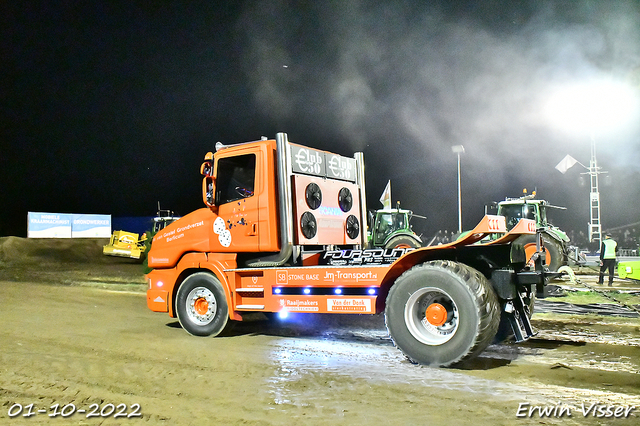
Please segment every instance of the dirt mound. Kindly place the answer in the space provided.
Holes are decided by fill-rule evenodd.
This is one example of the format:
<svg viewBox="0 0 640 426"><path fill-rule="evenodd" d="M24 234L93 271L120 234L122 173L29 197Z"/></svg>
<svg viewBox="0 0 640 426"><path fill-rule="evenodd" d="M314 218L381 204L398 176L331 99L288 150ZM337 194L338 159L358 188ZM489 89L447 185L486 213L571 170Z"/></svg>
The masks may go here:
<svg viewBox="0 0 640 426"><path fill-rule="evenodd" d="M109 239L103 238L61 239L30 239L11 236L0 238L0 262L10 264L18 263L22 264L27 263L35 264L42 263L104 263L109 261L102 253L102 246L108 243Z"/></svg>
<svg viewBox="0 0 640 426"><path fill-rule="evenodd" d="M10 236L0 238L0 280L17 281L33 281L41 283L95 285L122 286L122 284L138 286L145 283L143 266L139 260L119 257L107 256L102 253L103 245L107 244L110 239L102 238L62 239L30 239Z"/></svg>

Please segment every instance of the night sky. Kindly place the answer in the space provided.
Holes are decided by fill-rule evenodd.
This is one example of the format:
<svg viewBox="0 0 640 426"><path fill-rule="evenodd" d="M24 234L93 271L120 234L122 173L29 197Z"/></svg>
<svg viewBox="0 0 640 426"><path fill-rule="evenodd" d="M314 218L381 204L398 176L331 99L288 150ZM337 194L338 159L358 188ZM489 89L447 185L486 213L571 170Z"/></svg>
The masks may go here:
<svg viewBox="0 0 640 426"><path fill-rule="evenodd" d="M426 236L457 228L456 158L450 146L464 144L462 159L463 227L469 229L483 216L485 204L537 188L539 196L568 209L554 213L551 220L565 230L586 231L589 218L589 184L578 164L563 175L553 168L567 153L588 166L591 130L596 138L598 163L609 174L600 177L603 229L640 222L640 114L631 108L614 127L594 129L587 123L569 130L549 114L547 106L556 92L570 85L605 80L624 83L640 91L640 1L441 1L312 1L104 2L3 2L0 6L0 180L0 235L26 236L27 212L92 213L119 216L154 216L157 202L181 215L202 207L200 165L204 155L216 142L235 143L286 132L294 142L351 156L355 150L365 152L368 206L376 209L387 180L391 178L393 201L428 217L427 221L414 220L414 228Z"/></svg>

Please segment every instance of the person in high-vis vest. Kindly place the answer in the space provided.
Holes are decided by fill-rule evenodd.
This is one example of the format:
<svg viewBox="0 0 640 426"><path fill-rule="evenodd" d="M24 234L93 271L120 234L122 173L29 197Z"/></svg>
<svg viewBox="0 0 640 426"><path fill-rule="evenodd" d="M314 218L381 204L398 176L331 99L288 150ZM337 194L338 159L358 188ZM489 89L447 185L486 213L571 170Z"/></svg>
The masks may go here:
<svg viewBox="0 0 640 426"><path fill-rule="evenodd" d="M598 284L603 284L604 273L608 268L608 275L609 277L608 286L612 286L618 248L616 241L612 239L611 235L607 234L602 242L600 250L600 271Z"/></svg>

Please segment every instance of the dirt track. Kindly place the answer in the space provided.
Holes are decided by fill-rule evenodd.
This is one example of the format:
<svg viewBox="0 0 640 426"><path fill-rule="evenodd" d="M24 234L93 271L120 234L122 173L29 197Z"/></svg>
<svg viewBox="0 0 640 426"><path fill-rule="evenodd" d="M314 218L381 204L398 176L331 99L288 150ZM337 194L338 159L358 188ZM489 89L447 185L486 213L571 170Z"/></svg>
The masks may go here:
<svg viewBox="0 0 640 426"><path fill-rule="evenodd" d="M31 241L10 237L0 239L0 424L215 424L262 425L321 424L470 424L480 425L541 424L637 424L640 411L640 320L546 314L533 316L540 336L522 345L492 345L468 370L426 369L406 362L387 337L382 318L365 316L302 316L283 326L260 320L239 324L228 337L196 338L185 333L174 319L147 311L140 265L100 255L101 241ZM103 408L108 404L125 404L129 414L132 404L140 404L141 418L86 417L87 413L50 418L52 405L86 410L94 403ZM581 404L587 407L594 403L636 407L626 419L582 417ZM544 407L570 407L572 416L515 418L521 403ZM9 411L31 404L47 413L9 418Z"/></svg>

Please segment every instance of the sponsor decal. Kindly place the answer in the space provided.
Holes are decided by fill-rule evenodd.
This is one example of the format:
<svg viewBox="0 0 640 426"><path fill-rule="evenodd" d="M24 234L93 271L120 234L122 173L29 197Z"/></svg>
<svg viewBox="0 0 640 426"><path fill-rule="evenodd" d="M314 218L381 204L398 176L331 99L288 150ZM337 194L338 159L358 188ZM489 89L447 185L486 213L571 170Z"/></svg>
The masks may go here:
<svg viewBox="0 0 640 426"><path fill-rule="evenodd" d="M119 238L119 240L120 242L128 244L132 244L135 242L132 236L128 235L124 235Z"/></svg>
<svg viewBox="0 0 640 426"><path fill-rule="evenodd" d="M341 156L333 154L327 154L327 177L351 181L355 181L355 171L356 167L354 159Z"/></svg>
<svg viewBox="0 0 640 426"><path fill-rule="evenodd" d="M276 286L314 282L321 283L369 282L376 283L378 279L378 275L373 271L330 270L332 271L325 270L323 274L319 272L293 272L285 270L276 270Z"/></svg>
<svg viewBox="0 0 640 426"><path fill-rule="evenodd" d="M320 264L325 265L371 265L390 264L405 254L415 249L411 248L405 248L385 249L380 248L376 249L354 250L351 249L326 251L321 257Z"/></svg>
<svg viewBox="0 0 640 426"><path fill-rule="evenodd" d="M177 228L170 231L167 231L163 233L161 238L165 238L167 243L168 242L182 238L186 235L184 232L195 228L204 225L204 220L199 222L180 227ZM158 237L154 237L154 241Z"/></svg>
<svg viewBox="0 0 640 426"><path fill-rule="evenodd" d="M338 282L343 283L348 281L352 281L359 282L364 281L377 282L377 274L372 271L365 272L361 271L353 272L355 271L346 271L337 270L333 271L325 271L324 282Z"/></svg>
<svg viewBox="0 0 640 426"><path fill-rule="evenodd" d="M276 284L281 285L287 284L288 282L288 274L286 270L277 270L276 273Z"/></svg>
<svg viewBox="0 0 640 426"><path fill-rule="evenodd" d="M293 299L295 300L287 299L281 299L279 302L281 308L285 309L290 312L318 312L319 310L318 301L307 300Z"/></svg>
<svg viewBox="0 0 640 426"><path fill-rule="evenodd" d="M330 312L372 312L371 307L371 299L339 298L341 299L327 299L327 310Z"/></svg>
<svg viewBox="0 0 640 426"><path fill-rule="evenodd" d="M321 176L326 173L324 157L324 153L311 149L299 147L293 147L293 157L294 161L293 166L294 171Z"/></svg>
<svg viewBox="0 0 640 426"><path fill-rule="evenodd" d="M345 157L338 155L291 144L292 166L293 173L298 173L348 181L356 183L356 162L354 158Z"/></svg>
<svg viewBox="0 0 640 426"><path fill-rule="evenodd" d="M180 233L181 232L198 227L204 225L204 221L200 221L200 222L195 223L185 226L176 228L176 230L175 231Z"/></svg>

